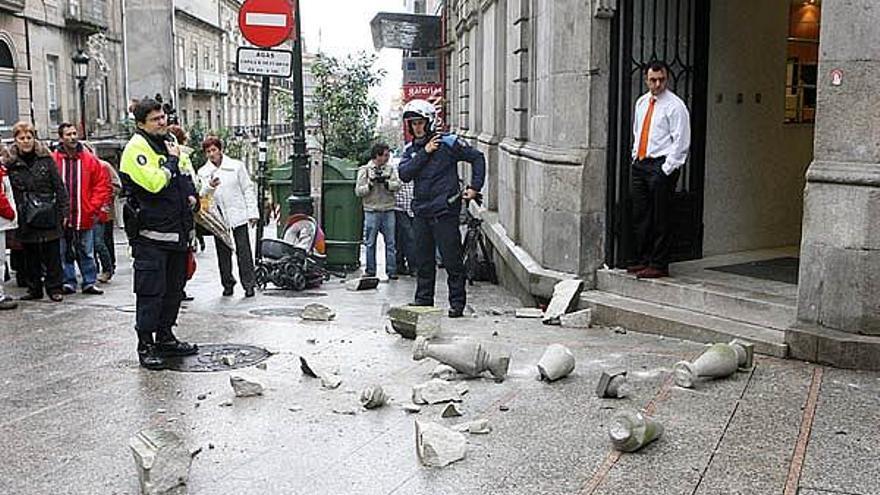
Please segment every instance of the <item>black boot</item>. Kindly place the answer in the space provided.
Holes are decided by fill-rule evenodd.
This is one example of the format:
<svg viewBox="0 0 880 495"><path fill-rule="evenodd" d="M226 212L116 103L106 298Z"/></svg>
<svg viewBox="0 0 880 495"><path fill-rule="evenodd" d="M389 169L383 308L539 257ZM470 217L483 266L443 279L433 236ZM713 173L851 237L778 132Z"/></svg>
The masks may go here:
<svg viewBox="0 0 880 495"><path fill-rule="evenodd" d="M198 346L187 342L180 341L175 337L170 328L161 330L156 333L156 348L161 356L182 356L198 354Z"/></svg>
<svg viewBox="0 0 880 495"><path fill-rule="evenodd" d="M165 364L164 361L157 351L155 344L140 341L137 349L140 365L144 368L152 370L160 370L165 368Z"/></svg>

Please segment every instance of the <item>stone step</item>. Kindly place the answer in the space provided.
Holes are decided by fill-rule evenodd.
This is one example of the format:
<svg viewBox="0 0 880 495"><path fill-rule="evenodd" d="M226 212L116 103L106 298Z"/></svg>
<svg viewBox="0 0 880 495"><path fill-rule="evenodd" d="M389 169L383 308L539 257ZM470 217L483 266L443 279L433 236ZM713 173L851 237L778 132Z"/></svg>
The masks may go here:
<svg viewBox="0 0 880 495"><path fill-rule="evenodd" d="M579 303L579 308L591 308L593 312L593 322L604 325L619 325L632 330L706 343L727 342L735 338L746 340L755 344L755 352L785 358L788 353L783 331L742 322L689 310L627 297L598 290L582 292Z"/></svg>
<svg viewBox="0 0 880 495"><path fill-rule="evenodd" d="M771 288L766 291L757 290L761 285L750 287L743 283L735 284L721 277L705 278L688 275L657 279L639 279L623 270L598 270L597 275L597 285L599 290L654 303L665 306L670 306L760 326L784 330L794 324L796 313L796 298L788 295L781 295L776 287Z"/></svg>

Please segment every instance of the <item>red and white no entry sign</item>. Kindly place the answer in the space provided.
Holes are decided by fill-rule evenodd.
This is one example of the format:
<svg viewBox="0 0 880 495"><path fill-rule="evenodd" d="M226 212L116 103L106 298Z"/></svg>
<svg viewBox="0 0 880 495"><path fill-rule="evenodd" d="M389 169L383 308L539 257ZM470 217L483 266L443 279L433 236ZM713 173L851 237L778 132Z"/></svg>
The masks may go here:
<svg viewBox="0 0 880 495"><path fill-rule="evenodd" d="M246 0L239 10L239 27L246 40L259 47L274 47L291 37L294 26L293 0Z"/></svg>

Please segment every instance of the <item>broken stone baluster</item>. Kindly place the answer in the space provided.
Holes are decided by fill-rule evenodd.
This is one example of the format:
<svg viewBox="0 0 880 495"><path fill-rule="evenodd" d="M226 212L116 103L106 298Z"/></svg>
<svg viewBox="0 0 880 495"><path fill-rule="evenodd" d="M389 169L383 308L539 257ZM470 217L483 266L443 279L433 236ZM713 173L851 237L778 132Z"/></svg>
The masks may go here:
<svg viewBox="0 0 880 495"><path fill-rule="evenodd" d="M418 337L413 348L413 359L417 361L429 357L448 365L469 376L475 377L488 370L497 381L503 381L507 374L510 358L509 356L492 357L479 343L469 342L454 344L436 344L430 343L424 338Z"/></svg>
<svg viewBox="0 0 880 495"><path fill-rule="evenodd" d="M552 344L547 348L537 364L538 369L542 379L549 381L554 381L570 374L575 369L575 360L571 351L566 347L560 344Z"/></svg>
<svg viewBox="0 0 880 495"><path fill-rule="evenodd" d="M383 406L387 400L387 396L382 387L378 385L374 385L365 388L360 395L360 403L367 409L374 409Z"/></svg>
<svg viewBox="0 0 880 495"><path fill-rule="evenodd" d="M597 396L600 398L621 398L629 395L630 388L627 382L627 371L623 370L610 370L603 371L596 389Z"/></svg>
<svg viewBox="0 0 880 495"><path fill-rule="evenodd" d="M728 344L716 343L711 346L693 362L681 361L675 364L673 368L674 379L677 385L686 388L693 388L697 381L720 378L728 376L740 369L749 369L753 366L754 345L739 340L735 340Z"/></svg>
<svg viewBox="0 0 880 495"><path fill-rule="evenodd" d="M659 423L639 412L627 411L619 414L614 417L608 429L609 436L615 449L624 452L635 452L660 437L664 431L663 426Z"/></svg>
<svg viewBox="0 0 880 495"><path fill-rule="evenodd" d="M182 440L173 432L159 429L143 429L130 439L129 445L134 457L138 471L138 477L143 495L153 495L175 493L186 486L192 461L192 456Z"/></svg>

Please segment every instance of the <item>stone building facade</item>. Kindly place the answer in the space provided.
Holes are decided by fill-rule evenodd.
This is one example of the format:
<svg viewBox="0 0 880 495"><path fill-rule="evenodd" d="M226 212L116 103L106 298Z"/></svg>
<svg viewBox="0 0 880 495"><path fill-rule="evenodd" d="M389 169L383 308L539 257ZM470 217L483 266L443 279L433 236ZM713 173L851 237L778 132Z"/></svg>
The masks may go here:
<svg viewBox="0 0 880 495"><path fill-rule="evenodd" d="M645 91L640 68L653 58L671 64L671 87L688 103L692 115L693 145L676 194L676 256L681 260L742 259L762 250L790 250L795 263L796 288L790 292L791 320L782 328L769 328L787 355L845 366L880 368L880 239L877 235L880 157L877 107L867 104L880 56L877 52L879 12L870 0L773 0L656 2L652 0L450 0L444 4L447 111L452 128L486 153L488 161L486 232L496 249L505 284L525 295L549 297L554 281L578 275L592 287L605 291L627 261L631 243L628 182L634 100ZM635 294L692 289L673 279L664 285L634 286Z"/></svg>

